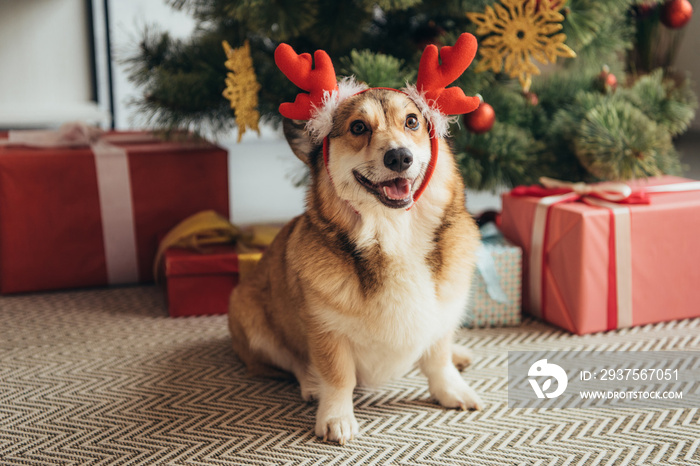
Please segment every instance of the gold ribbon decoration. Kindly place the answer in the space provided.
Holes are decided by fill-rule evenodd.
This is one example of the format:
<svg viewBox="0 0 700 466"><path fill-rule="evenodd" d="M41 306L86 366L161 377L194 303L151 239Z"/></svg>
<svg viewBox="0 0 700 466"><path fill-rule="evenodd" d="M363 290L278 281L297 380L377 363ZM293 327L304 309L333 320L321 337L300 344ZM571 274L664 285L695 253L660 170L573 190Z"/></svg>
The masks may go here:
<svg viewBox="0 0 700 466"><path fill-rule="evenodd" d="M225 65L229 71L225 80L226 87L222 94L230 103L231 108L235 111L235 119L238 126L238 143L248 127L260 134L259 123L260 115L258 109L258 94L261 88L256 76L251 55L249 43L246 39L243 46L233 49L226 40L222 43L227 58Z"/></svg>

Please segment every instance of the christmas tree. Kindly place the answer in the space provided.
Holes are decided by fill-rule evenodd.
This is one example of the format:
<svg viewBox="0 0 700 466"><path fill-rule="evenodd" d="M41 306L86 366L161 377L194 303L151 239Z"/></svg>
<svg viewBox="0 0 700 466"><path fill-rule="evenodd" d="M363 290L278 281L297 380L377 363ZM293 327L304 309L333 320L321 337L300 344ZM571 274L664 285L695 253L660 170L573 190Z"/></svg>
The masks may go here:
<svg viewBox="0 0 700 466"><path fill-rule="evenodd" d="M279 0L169 0L172 7L190 11L199 26L188 40L173 40L167 33L145 32L139 51L130 58L131 79L142 86L145 95L139 104L156 126L219 133L238 127L239 135L248 128L257 129L258 119L279 123L278 104L292 101L299 90L274 66L273 51L280 42L290 43L298 53L326 49L340 75L351 75L373 87L402 87L406 81L414 82L421 52L427 44L452 45L461 32L472 32L481 44L474 63L456 83L469 95L481 94L483 102L479 109L452 124L453 146L467 185L477 190L531 183L543 175L573 181L622 180L682 171L672 139L687 129L698 103L686 77L672 69L672 55L693 9L688 0L497 0L450 1L416 0L287 1Z"/></svg>

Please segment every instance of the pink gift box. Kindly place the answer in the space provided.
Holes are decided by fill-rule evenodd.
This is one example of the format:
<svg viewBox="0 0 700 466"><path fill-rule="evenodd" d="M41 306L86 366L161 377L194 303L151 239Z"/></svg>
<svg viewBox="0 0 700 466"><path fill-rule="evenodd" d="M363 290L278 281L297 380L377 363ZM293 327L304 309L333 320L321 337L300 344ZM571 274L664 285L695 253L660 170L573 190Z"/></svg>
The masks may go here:
<svg viewBox="0 0 700 466"><path fill-rule="evenodd" d="M533 258L533 227L538 206L544 197L520 196L508 193L503 196L502 231L511 242L523 248L523 306L526 311L550 323L578 334L583 334L666 321L700 316L700 189L684 192L666 192L650 193L648 204L616 204L614 210L621 210L629 223L627 241L618 237L624 225L610 207L603 207L579 201L556 204L549 208L545 222L541 259L541 280L531 278L537 261ZM656 186L672 185L692 181L681 178L667 176L627 183L635 191ZM620 260L620 256L628 253L628 260Z"/></svg>

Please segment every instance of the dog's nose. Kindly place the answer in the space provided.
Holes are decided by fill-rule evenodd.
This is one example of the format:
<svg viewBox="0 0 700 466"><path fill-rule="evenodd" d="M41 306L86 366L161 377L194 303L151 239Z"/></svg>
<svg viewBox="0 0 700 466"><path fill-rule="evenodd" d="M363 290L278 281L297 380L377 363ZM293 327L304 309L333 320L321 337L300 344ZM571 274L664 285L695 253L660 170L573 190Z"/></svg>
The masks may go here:
<svg viewBox="0 0 700 466"><path fill-rule="evenodd" d="M384 163L386 167L393 171L400 173L404 171L410 167L413 161L412 153L406 148L394 148L386 151L384 158Z"/></svg>

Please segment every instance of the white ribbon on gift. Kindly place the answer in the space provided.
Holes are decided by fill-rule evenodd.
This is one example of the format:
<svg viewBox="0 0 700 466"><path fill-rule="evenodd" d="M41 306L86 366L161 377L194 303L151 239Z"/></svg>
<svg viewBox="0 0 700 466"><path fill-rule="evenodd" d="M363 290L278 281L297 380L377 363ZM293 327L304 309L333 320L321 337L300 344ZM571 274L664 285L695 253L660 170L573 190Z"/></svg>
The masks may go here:
<svg viewBox="0 0 700 466"><path fill-rule="evenodd" d="M99 140L89 146L95 155L95 163L97 176L108 281L111 285L138 282L138 261L129 169L128 157L125 149L102 140Z"/></svg>
<svg viewBox="0 0 700 466"><path fill-rule="evenodd" d="M587 196L594 195L602 199L614 202L625 200L632 194L632 188L624 183L616 182L605 182L594 184L589 184L582 182L567 182L546 177L542 177L538 180L545 188L552 189L561 188L570 189L572 193L581 196Z"/></svg>
<svg viewBox="0 0 700 466"><path fill-rule="evenodd" d="M562 188L571 190L571 192L543 197L538 201L533 221L529 267L529 311L538 317L542 317L542 297L544 246L548 210L552 205L577 199L581 199L588 204L608 209L613 217L615 257L608 258L615 261L616 298L617 310L617 328L632 327L633 320L632 285L631 219L629 207L615 202L625 202L633 193L632 188L624 183L608 182L593 184L565 182L544 177L539 182L546 188L551 189ZM700 182L683 182L674 184L644 187L643 191L650 193L668 193L700 190Z"/></svg>
<svg viewBox="0 0 700 466"><path fill-rule="evenodd" d="M482 242L476 252L476 266L478 271L484 282L487 293L492 300L498 303L507 304L510 302L506 294L501 285L501 278L499 275L494 258L489 250L485 246L483 240L500 235L500 233L494 225L490 223L480 228L482 238Z"/></svg>
<svg viewBox="0 0 700 466"><path fill-rule="evenodd" d="M529 271L529 291L528 296L529 304L528 309L534 316L542 318L542 282L544 243L548 211L552 205L578 198L578 194L572 192L558 195L547 196L540 199L536 207L533 222L530 250Z"/></svg>
<svg viewBox="0 0 700 466"><path fill-rule="evenodd" d="M60 147L90 147L94 155L96 170L108 282L112 284L123 284L137 282L139 278L138 269L138 261L128 157L126 149L116 146L113 142L152 142L157 140L154 135L146 134L106 135L99 128L91 127L81 123L67 123L57 131L45 130L25 130L9 131L7 141L2 141L2 145L18 145L43 148Z"/></svg>
<svg viewBox="0 0 700 466"><path fill-rule="evenodd" d="M554 179L546 177L542 177L538 180L545 188L554 189L559 188L570 189L574 193L585 198L596 197L602 201L619 202L629 199L633 192L632 187L620 182L604 182L593 184L589 184L581 182L574 183ZM647 193L669 193L695 191L700 190L700 181L691 181L666 185L648 186L640 189Z"/></svg>

